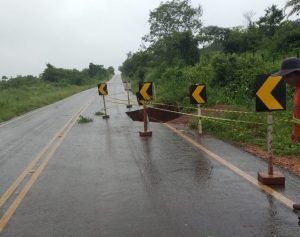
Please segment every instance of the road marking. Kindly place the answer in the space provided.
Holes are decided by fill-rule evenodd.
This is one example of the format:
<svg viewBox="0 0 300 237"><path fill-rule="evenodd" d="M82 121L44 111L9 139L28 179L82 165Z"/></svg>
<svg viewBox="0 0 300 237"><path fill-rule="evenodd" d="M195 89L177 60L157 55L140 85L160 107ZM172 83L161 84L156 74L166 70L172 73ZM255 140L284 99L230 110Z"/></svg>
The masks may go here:
<svg viewBox="0 0 300 237"><path fill-rule="evenodd" d="M49 161L53 156L55 152L62 143L65 137L74 125L76 122L79 115L84 112L96 97L96 95L76 113L66 124L51 140L43 149L38 155L28 166L24 171L14 182L3 195L0 200L0 207L5 203L8 198L12 195L18 186L19 186L26 176L38 162L42 157L46 157L41 164L37 167L32 175L21 191L12 203L0 220L0 233L1 233L12 216L26 195L41 173L47 165Z"/></svg>
<svg viewBox="0 0 300 237"><path fill-rule="evenodd" d="M19 120L23 118L29 117L40 110L42 109L40 108L38 109L37 109L33 111L29 112L17 117L11 119L11 120L4 122L0 123L0 128L10 124Z"/></svg>
<svg viewBox="0 0 300 237"><path fill-rule="evenodd" d="M276 191L268 186L264 185L261 183L255 178L245 172L232 164L223 158L214 153L202 145L201 145L191 138L178 130L172 126L166 123L164 125L181 137L194 146L219 162L242 177L247 180L251 183L268 194L272 196L291 209L293 209L293 204L296 202L294 202L280 193Z"/></svg>

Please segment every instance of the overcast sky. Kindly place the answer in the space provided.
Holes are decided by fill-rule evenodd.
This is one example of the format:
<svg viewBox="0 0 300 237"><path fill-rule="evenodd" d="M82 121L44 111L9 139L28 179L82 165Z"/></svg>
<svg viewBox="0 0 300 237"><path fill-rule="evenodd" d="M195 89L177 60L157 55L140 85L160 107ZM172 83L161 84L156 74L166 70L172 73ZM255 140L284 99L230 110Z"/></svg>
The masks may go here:
<svg viewBox="0 0 300 237"><path fill-rule="evenodd" d="M112 66L117 69L126 58L126 53L138 50L141 43L141 39L149 30L148 19L150 11L159 6L160 0L41 0L0 0L0 78L4 75L8 76L25 75L39 75L43 70L48 62L56 67L84 69L91 62L104 65L105 67ZM205 26L210 25L216 25L224 27L230 27L244 24L243 13L252 10L256 13L256 19L264 14L264 9L274 4L282 8L287 0L192 0L192 6L202 5L203 15L202 19Z"/></svg>

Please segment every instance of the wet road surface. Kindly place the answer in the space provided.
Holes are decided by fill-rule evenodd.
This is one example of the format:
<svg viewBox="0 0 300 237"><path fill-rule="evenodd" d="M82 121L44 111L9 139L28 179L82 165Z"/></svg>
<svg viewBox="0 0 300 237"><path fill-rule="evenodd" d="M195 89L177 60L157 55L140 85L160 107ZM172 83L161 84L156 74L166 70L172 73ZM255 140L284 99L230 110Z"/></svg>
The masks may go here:
<svg viewBox="0 0 300 237"><path fill-rule="evenodd" d="M156 123L149 124L154 136L150 138L141 138L138 132L143 130L143 123L131 121L124 112L128 110L124 104L117 104L107 101L109 119L105 120L93 114L104 107L100 97L96 97L82 114L94 118L93 123L81 124L73 123L72 127L63 136L49 160L3 229L0 236L300 236L297 216L291 209L275 198L260 189L178 136L164 125ZM29 114L18 120L0 126L0 195L2 196L15 180L38 154L79 109L97 94L97 88L84 92ZM255 178L258 170L266 170L266 163L230 145L210 137L206 137L199 140L204 146ZM294 201L300 201L300 179L283 171L286 176L286 188L276 188L279 192ZM120 77L116 75L108 85L110 97L126 99ZM0 214L4 215L13 203L14 198L20 194L27 181L39 169L34 169L1 207Z"/></svg>

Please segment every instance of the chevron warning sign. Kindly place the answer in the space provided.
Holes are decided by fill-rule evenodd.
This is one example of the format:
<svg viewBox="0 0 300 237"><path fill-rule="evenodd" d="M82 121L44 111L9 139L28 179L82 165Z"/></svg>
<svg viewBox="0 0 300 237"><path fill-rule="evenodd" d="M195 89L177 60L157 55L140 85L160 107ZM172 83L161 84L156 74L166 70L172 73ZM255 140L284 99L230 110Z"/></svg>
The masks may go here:
<svg viewBox="0 0 300 237"><path fill-rule="evenodd" d="M268 74L264 74L262 75L258 75L256 78L256 111L258 112L275 111L285 110L286 108L286 88L285 83L282 77L280 76L273 76Z"/></svg>
<svg viewBox="0 0 300 237"><path fill-rule="evenodd" d="M205 104L207 102L206 93L206 88L205 84L198 84L190 86L190 103L193 104Z"/></svg>
<svg viewBox="0 0 300 237"><path fill-rule="evenodd" d="M99 95L108 95L107 86L105 83L101 83L99 84L98 85L98 91Z"/></svg>
<svg viewBox="0 0 300 237"><path fill-rule="evenodd" d="M152 82L142 82L144 83L139 83L139 94L140 100L148 101L152 100L152 95L153 97L152 90L153 92L152 87Z"/></svg>

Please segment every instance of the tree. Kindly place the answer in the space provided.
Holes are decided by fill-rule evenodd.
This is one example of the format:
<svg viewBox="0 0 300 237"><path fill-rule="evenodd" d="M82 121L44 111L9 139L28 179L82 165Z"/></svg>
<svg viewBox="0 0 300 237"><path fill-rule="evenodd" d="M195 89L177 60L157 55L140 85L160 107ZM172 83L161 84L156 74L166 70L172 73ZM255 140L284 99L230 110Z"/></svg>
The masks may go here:
<svg viewBox="0 0 300 237"><path fill-rule="evenodd" d="M287 52L295 50L300 48L300 43L299 38L300 40L300 21L285 21L277 30L273 38L273 52Z"/></svg>
<svg viewBox="0 0 300 237"><path fill-rule="evenodd" d="M119 69L122 73L123 74L131 78L136 78L141 81L145 80L144 79L144 76L146 72L148 67L152 61L153 57L151 51L150 53L150 49L145 51L139 51L135 53L131 53L131 52L127 54L127 58L119 68Z"/></svg>
<svg viewBox="0 0 300 237"><path fill-rule="evenodd" d="M251 28L255 26L255 22L254 19L253 19L256 13L252 10L248 11L243 14L243 16L245 20L245 22L248 28Z"/></svg>
<svg viewBox="0 0 300 237"><path fill-rule="evenodd" d="M53 82L57 82L61 79L59 74L57 70L54 66L49 63L46 64L46 69L44 70L42 74L42 78L44 81Z"/></svg>
<svg viewBox="0 0 300 237"><path fill-rule="evenodd" d="M207 46L213 44L217 44L223 41L225 37L225 36L229 30L228 28L223 28L216 26L206 26L208 27L203 27L201 30L201 32L198 37L199 42L204 46Z"/></svg>
<svg viewBox="0 0 300 237"><path fill-rule="evenodd" d="M98 65L91 63L89 64L88 73L90 77L94 77L98 75L106 75L107 73L107 72L103 65Z"/></svg>
<svg viewBox="0 0 300 237"><path fill-rule="evenodd" d="M189 31L194 34L198 33L202 25L200 18L202 15L202 9L200 5L194 8L191 5L190 0L174 0L161 3L159 7L150 12L150 17L148 21L150 25L150 33L143 38L145 41L153 43L162 38L170 35L177 32L184 32Z"/></svg>
<svg viewBox="0 0 300 237"><path fill-rule="evenodd" d="M169 65L181 64L182 65L193 65L199 61L199 57L198 40L193 36L191 32L187 31L188 32L177 32L163 38L156 42L151 48L153 52L157 57L156 62L159 64L165 63Z"/></svg>
<svg viewBox="0 0 300 237"><path fill-rule="evenodd" d="M107 72L108 70L109 74L114 75L114 69L111 65L109 68L108 66Z"/></svg>
<svg viewBox="0 0 300 237"><path fill-rule="evenodd" d="M2 80L7 80L8 78L6 76L2 76Z"/></svg>
<svg viewBox="0 0 300 237"><path fill-rule="evenodd" d="M287 15L290 16L294 14L296 14L298 17L300 13L300 0L290 0L288 1L287 2L285 6L285 10L287 8L292 8L289 14Z"/></svg>
<svg viewBox="0 0 300 237"><path fill-rule="evenodd" d="M225 34L223 45L225 53L240 53L245 51L245 43L244 36L245 34L242 29L237 27L232 29Z"/></svg>
<svg viewBox="0 0 300 237"><path fill-rule="evenodd" d="M276 5L272 5L272 6L265 9L265 15L259 18L259 20L257 23L262 32L268 37L272 37L274 34L277 28L283 20L285 16L284 15L283 10L278 9Z"/></svg>

